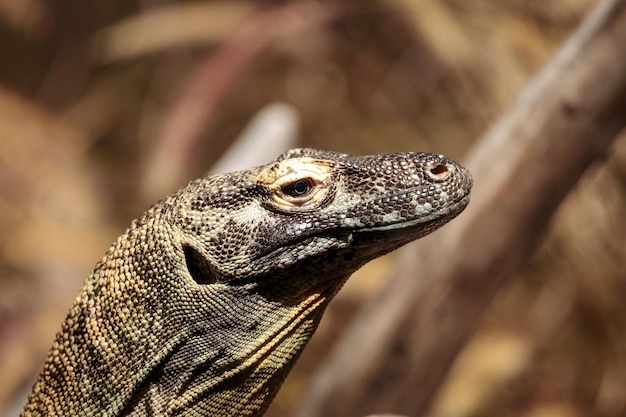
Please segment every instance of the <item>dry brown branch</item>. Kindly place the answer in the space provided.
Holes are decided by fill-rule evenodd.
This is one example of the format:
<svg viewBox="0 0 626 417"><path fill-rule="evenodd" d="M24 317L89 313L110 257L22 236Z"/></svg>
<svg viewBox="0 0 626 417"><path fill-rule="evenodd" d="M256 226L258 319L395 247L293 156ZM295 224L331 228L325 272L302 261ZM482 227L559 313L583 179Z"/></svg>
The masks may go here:
<svg viewBox="0 0 626 417"><path fill-rule="evenodd" d="M526 89L517 101L476 146L466 163L475 175L473 200L466 212L444 230L404 251L390 286L362 312L317 376L297 415L301 417L322 416L359 416L375 412L392 412L414 415L424 415L455 357L473 330L478 319L498 289L518 271L531 256L557 206L590 165L604 156L610 143L625 125L626 81L626 0L604 1L586 20L557 55Z"/></svg>

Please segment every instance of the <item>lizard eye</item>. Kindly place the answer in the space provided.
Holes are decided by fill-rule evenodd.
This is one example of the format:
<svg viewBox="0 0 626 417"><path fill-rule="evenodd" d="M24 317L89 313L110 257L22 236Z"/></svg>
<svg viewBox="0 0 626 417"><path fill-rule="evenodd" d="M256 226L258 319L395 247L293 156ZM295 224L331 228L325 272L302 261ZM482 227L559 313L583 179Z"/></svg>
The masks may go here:
<svg viewBox="0 0 626 417"><path fill-rule="evenodd" d="M277 189L274 195L274 201L281 206L290 207L309 207L323 200L327 193L327 186L322 185L320 181L311 176L302 176L301 174L292 179L284 178L283 185L277 184Z"/></svg>
<svg viewBox="0 0 626 417"><path fill-rule="evenodd" d="M268 202L275 210L287 212L313 210L323 204L331 197L333 188L332 183L332 167L320 161L313 160L309 158L296 158L276 162L266 167L257 175L256 179L261 187L265 188L270 193Z"/></svg>
<svg viewBox="0 0 626 417"><path fill-rule="evenodd" d="M305 195L310 192L314 185L312 179L308 178L303 178L283 186L281 190L283 194L293 197L301 197Z"/></svg>

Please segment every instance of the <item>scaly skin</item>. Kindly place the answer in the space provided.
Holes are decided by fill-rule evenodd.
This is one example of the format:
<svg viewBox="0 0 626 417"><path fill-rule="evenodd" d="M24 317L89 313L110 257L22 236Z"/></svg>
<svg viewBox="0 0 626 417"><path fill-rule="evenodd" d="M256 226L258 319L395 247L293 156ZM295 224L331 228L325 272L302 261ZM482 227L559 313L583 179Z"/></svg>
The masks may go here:
<svg viewBox="0 0 626 417"><path fill-rule="evenodd" d="M60 330L22 416L262 416L315 329L327 305L346 279L366 262L433 231L459 214L468 203L472 181L468 171L440 154L405 153L356 156L310 149L295 149L267 165L243 171L200 178L146 211L111 247L86 281Z"/></svg>

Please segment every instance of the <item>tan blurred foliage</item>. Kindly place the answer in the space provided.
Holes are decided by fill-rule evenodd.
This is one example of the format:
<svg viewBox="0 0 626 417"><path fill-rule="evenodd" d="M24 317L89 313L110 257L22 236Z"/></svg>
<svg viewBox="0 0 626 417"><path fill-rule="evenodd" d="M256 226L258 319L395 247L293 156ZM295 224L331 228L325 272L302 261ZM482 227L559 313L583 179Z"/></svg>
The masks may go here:
<svg viewBox="0 0 626 417"><path fill-rule="evenodd" d="M22 400L78 287L110 243L151 202L208 170L260 108L276 100L290 103L301 113L300 145L360 153L406 150L438 151L458 159L549 57L594 2L590 0L523 1L469 0L463 2L426 0L310 1L218 1L176 2L163 0L59 2L0 0L0 213L0 411ZM441 390L432 413L442 416L626 416L626 159L626 142L622 137L607 158L584 177L559 210L546 239L525 271L499 294ZM369 264L352 279L331 306L317 334L267 415L288 415L317 364L361 304L383 286L382 279L394 256ZM539 348L525 343L526 332L541 334Z"/></svg>

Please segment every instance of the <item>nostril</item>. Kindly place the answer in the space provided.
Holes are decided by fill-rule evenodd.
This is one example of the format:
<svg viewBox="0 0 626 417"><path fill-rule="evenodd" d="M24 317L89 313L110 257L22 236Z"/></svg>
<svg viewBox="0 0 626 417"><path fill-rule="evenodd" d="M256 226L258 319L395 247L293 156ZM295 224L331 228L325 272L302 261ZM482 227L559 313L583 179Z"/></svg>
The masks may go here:
<svg viewBox="0 0 626 417"><path fill-rule="evenodd" d="M444 179L448 174L449 170L446 164L440 164L434 166L430 168L430 172L433 176L438 178L440 179Z"/></svg>

